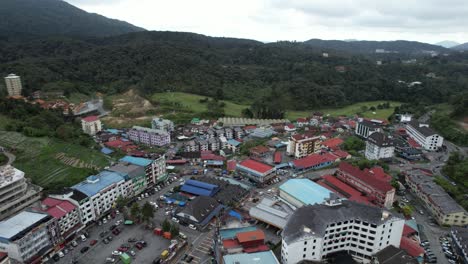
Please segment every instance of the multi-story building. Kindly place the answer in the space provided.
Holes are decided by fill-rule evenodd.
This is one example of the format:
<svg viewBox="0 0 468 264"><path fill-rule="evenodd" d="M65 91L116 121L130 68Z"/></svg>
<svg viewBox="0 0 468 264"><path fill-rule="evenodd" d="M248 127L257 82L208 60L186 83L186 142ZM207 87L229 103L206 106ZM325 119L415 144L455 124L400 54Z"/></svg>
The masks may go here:
<svg viewBox="0 0 468 264"><path fill-rule="evenodd" d="M120 161L144 167L146 176L146 182L149 187L160 182L166 180L167 176L166 167L166 159L164 155L163 155L158 158L154 160L145 158L141 158L129 156L125 156L124 158L120 159Z"/></svg>
<svg viewBox="0 0 468 264"><path fill-rule="evenodd" d="M86 195L87 199L80 199L80 205L81 217L84 225L90 222L98 219L104 214L110 210L116 199L120 196L127 197L132 187L131 185L131 181L125 181L125 174L116 172L107 171L103 171L96 175L89 176L86 180L71 187L72 189L77 190L83 194Z"/></svg>
<svg viewBox="0 0 468 264"><path fill-rule="evenodd" d="M360 119L358 123L356 125L355 134L364 138L368 138L369 135L375 132L383 132L380 122L374 122L364 119Z"/></svg>
<svg viewBox="0 0 468 264"><path fill-rule="evenodd" d="M383 133L378 132L374 132L368 137L366 142L365 157L370 160L375 160L391 158L394 156L395 147L394 146L393 140Z"/></svg>
<svg viewBox="0 0 468 264"><path fill-rule="evenodd" d="M460 226L464 226L468 224L468 212L462 207L446 193L442 187L433 182L432 178L422 174L421 172L414 170L413 171L407 172L405 176L406 182L412 191L414 193L421 199L432 214L439 225Z"/></svg>
<svg viewBox="0 0 468 264"><path fill-rule="evenodd" d="M134 196L139 194L143 192L148 186L147 182L147 178L144 166L137 165L126 162L120 162L107 169L110 171L118 172L123 174L126 181L131 181L131 187L126 194L129 196Z"/></svg>
<svg viewBox="0 0 468 264"><path fill-rule="evenodd" d="M252 159L248 159L243 161L238 164L237 165L236 169L244 174L244 175L260 185L266 182L274 176L275 169L276 168L269 165L256 161Z"/></svg>
<svg viewBox="0 0 468 264"><path fill-rule="evenodd" d="M198 143L200 152L201 151L205 151L209 150L209 144L207 140L199 140L197 141Z"/></svg>
<svg viewBox="0 0 468 264"><path fill-rule="evenodd" d="M60 235L62 239L65 239L76 233L75 232L81 227L81 221L80 216L79 207L75 205L71 202L67 200L63 200L50 197L48 197L41 202L41 208L42 210L56 219L59 225Z"/></svg>
<svg viewBox="0 0 468 264"><path fill-rule="evenodd" d="M174 131L174 124L171 120L159 118L159 117L157 118L153 118L152 121L152 129L165 131L169 133L173 131Z"/></svg>
<svg viewBox="0 0 468 264"><path fill-rule="evenodd" d="M288 142L287 149L287 154L296 158L302 158L316 152L320 151L321 147L321 141L319 136L315 136L312 134L295 134L290 137Z"/></svg>
<svg viewBox="0 0 468 264"><path fill-rule="evenodd" d="M244 130L240 127L235 127L233 128L234 134L234 138L237 139L241 139L244 135L245 134Z"/></svg>
<svg viewBox="0 0 468 264"><path fill-rule="evenodd" d="M0 167L0 219L3 219L29 206L38 201L39 201L41 188L28 183L23 172L9 165Z"/></svg>
<svg viewBox="0 0 468 264"><path fill-rule="evenodd" d="M456 227L452 227L450 234L452 239L452 244L455 252L459 257L460 263L467 264L468 264L468 228Z"/></svg>
<svg viewBox="0 0 468 264"><path fill-rule="evenodd" d="M395 189L390 185L391 176L385 174L381 168L377 168L361 170L357 167L355 167L346 162L342 162L339 165L339 169L335 173L337 178L361 192L365 193L369 201L381 207L391 208L393 205L395 193Z"/></svg>
<svg viewBox="0 0 468 264"><path fill-rule="evenodd" d="M209 138L208 140L208 144L209 150L214 151L216 151L220 149L220 142L218 138Z"/></svg>
<svg viewBox="0 0 468 264"><path fill-rule="evenodd" d="M426 124L422 124L415 120L414 120L406 124L406 130L409 137L413 139L423 148L430 151L434 151L440 148L443 144L444 138L428 127L430 126Z"/></svg>
<svg viewBox="0 0 468 264"><path fill-rule="evenodd" d="M82 128L83 132L89 135L94 135L98 132L102 130L102 125L100 120L98 116L90 116L82 118L81 123L82 121Z"/></svg>
<svg viewBox="0 0 468 264"><path fill-rule="evenodd" d="M59 241L60 232L56 219L45 213L41 213L29 211L23 211L10 218L0 222L0 252L6 252L11 260L15 263L31 263L36 261L40 261L40 258L51 250L55 244Z"/></svg>
<svg viewBox="0 0 468 264"><path fill-rule="evenodd" d="M405 220L397 217L384 209L347 200L330 200L324 204L307 205L297 209L289 219L282 233L282 242L281 257L284 264L298 263L304 261L322 262L331 254L340 251L346 251L361 263L369 263L373 255L390 245L399 247Z"/></svg>
<svg viewBox="0 0 468 264"><path fill-rule="evenodd" d="M18 76L14 74L9 74L5 79L6 86L8 93L9 96L21 96L22 90L22 85L20 76Z"/></svg>
<svg viewBox="0 0 468 264"><path fill-rule="evenodd" d="M183 147L186 152L195 152L200 151L200 147L195 140L191 140L187 142L185 142Z"/></svg>
<svg viewBox="0 0 468 264"><path fill-rule="evenodd" d="M228 127L229 128L225 128L225 136L229 141L229 139L233 139L234 137L234 133L233 129Z"/></svg>
<svg viewBox="0 0 468 264"><path fill-rule="evenodd" d="M161 130L154 129L136 126L133 126L131 130L128 133L129 138L133 141L147 145L154 146L162 146L170 144L171 140L170 139L170 134L165 131Z"/></svg>

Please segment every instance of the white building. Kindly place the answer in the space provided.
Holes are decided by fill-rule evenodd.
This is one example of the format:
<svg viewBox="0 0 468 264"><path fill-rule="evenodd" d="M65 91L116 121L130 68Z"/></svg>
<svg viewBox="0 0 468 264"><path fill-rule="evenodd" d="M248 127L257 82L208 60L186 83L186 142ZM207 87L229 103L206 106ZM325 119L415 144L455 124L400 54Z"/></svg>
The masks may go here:
<svg viewBox="0 0 468 264"><path fill-rule="evenodd" d="M297 209L289 219L282 233L282 243L281 256L283 264L292 264L307 261L321 262L330 254L340 251L346 251L359 261L363 263L369 263L373 255L390 245L399 247L405 220L394 216L389 212L383 209L347 200L331 200L326 204L319 204L304 206Z"/></svg>
<svg viewBox="0 0 468 264"><path fill-rule="evenodd" d="M40 194L41 188L33 185L29 185L25 177L24 178L25 173L9 165L0 167L0 219L3 219L14 214L31 205L40 199Z"/></svg>
<svg viewBox="0 0 468 264"><path fill-rule="evenodd" d="M105 213L110 210L114 202L119 196L126 197L132 188L132 181L125 181L124 174L116 172L103 171L96 175L89 176L86 180L71 187L71 188L80 192L86 196L85 198L81 197L77 200L79 204L82 222L85 225L91 221L94 221L98 219Z"/></svg>
<svg viewBox="0 0 468 264"><path fill-rule="evenodd" d="M82 118L81 123L82 121L82 129L84 133L90 135L94 135L98 132L102 130L102 126L101 122L97 116L90 116Z"/></svg>
<svg viewBox="0 0 468 264"><path fill-rule="evenodd" d="M417 142L420 146L426 150L431 151L435 151L440 148L443 144L443 137L439 135L431 129L430 130L429 125L420 123L415 120L413 120L406 125L406 130L408 135Z"/></svg>
<svg viewBox="0 0 468 264"><path fill-rule="evenodd" d="M320 136L316 136L311 133L307 133L303 134L295 134L290 137L288 143L286 152L289 156L293 156L298 159L320 151L321 149L321 143Z"/></svg>
<svg viewBox="0 0 468 264"><path fill-rule="evenodd" d="M358 122L356 125L355 134L364 138L366 138L371 134L374 132L382 132L381 124L378 122L373 122L368 120L362 119L358 121Z"/></svg>
<svg viewBox="0 0 468 264"><path fill-rule="evenodd" d="M169 133L173 131L174 131L174 124L171 120L159 118L159 117L157 118L153 118L152 121L152 129L161 130L165 131Z"/></svg>
<svg viewBox="0 0 468 264"><path fill-rule="evenodd" d="M14 74L9 74L5 79L6 86L8 93L9 96L21 96L22 90L22 85L20 76L18 76Z"/></svg>
<svg viewBox="0 0 468 264"><path fill-rule="evenodd" d="M57 242L59 238L59 232L56 219L55 219L47 214L27 211L23 211L18 214L4 221L0 222L0 252L4 252L8 253L9 258L13 260L13 263L31 263L36 260L40 260L40 257L50 251Z"/></svg>
<svg viewBox="0 0 468 264"><path fill-rule="evenodd" d="M393 140L384 134L379 132L374 132L368 137L366 142L365 157L369 160L376 160L390 158L394 156L395 147L394 146Z"/></svg>
<svg viewBox="0 0 468 264"><path fill-rule="evenodd" d="M131 140L135 142L140 143L147 145L154 146L163 146L167 145L171 142L169 133L163 130L146 128L147 127L133 126L131 130L129 130L128 135Z"/></svg>
<svg viewBox="0 0 468 264"><path fill-rule="evenodd" d="M81 223L79 207L67 200L63 200L50 197L48 197L41 202L41 209L56 219L59 225L60 235L63 240L69 237L73 234L79 229L80 229Z"/></svg>
<svg viewBox="0 0 468 264"><path fill-rule="evenodd" d="M146 185L151 186L165 180L167 178L166 165L166 159L164 155L163 155L155 159L140 158L138 157L126 156L119 161L144 167L146 176Z"/></svg>

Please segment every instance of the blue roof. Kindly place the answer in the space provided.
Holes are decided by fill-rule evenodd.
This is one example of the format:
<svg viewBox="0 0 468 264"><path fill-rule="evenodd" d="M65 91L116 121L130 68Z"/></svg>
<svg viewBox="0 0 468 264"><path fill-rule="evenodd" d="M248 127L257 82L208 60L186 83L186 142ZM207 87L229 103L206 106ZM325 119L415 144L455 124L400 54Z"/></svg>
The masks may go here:
<svg viewBox="0 0 468 264"><path fill-rule="evenodd" d="M118 134L119 132L119 130L115 129L106 129L106 131L112 134Z"/></svg>
<svg viewBox="0 0 468 264"><path fill-rule="evenodd" d="M271 250L270 251L266 251L253 253L248 253L232 254L224 255L223 258L225 264L279 264L278 260L277 259Z"/></svg>
<svg viewBox="0 0 468 264"><path fill-rule="evenodd" d="M329 198L332 192L316 183L308 179L290 179L280 186L280 190L281 190L292 196L304 204L308 204L311 205L324 202L324 200Z"/></svg>
<svg viewBox="0 0 468 264"><path fill-rule="evenodd" d="M191 185L196 187L205 188L203 189L213 190L219 187L216 185L210 184L203 182L195 180L189 180L183 185Z"/></svg>
<svg viewBox="0 0 468 264"><path fill-rule="evenodd" d="M255 226L246 226L248 227L233 228L225 229L221 229L219 232L222 241L223 240L228 239L232 239L236 237L237 233L253 231L257 230L257 227Z"/></svg>
<svg viewBox="0 0 468 264"><path fill-rule="evenodd" d="M242 217L241 214L233 210L230 210L229 213L229 215L234 217L240 220L241 221L242 221Z"/></svg>
<svg viewBox="0 0 468 264"><path fill-rule="evenodd" d="M126 156L122 158L121 157L120 161L125 162L131 163L132 164L142 166L144 167L149 165L153 163L153 160L148 159L144 158L128 156Z"/></svg>
<svg viewBox="0 0 468 264"><path fill-rule="evenodd" d="M99 175L94 175L90 176L84 181L71 187L85 194L89 197L93 196L102 190L111 185L120 181L123 181L127 174L119 172L103 171L98 174Z"/></svg>
<svg viewBox="0 0 468 264"><path fill-rule="evenodd" d="M101 152L104 154L110 154L114 152L114 151L108 148L104 147L101 149Z"/></svg>
<svg viewBox="0 0 468 264"><path fill-rule="evenodd" d="M184 184L181 188L181 191L184 192L193 194L201 196L208 196L210 197L214 195L216 193L211 190L191 185Z"/></svg>
<svg viewBox="0 0 468 264"><path fill-rule="evenodd" d="M238 146L242 143L238 141L233 139L231 139L226 142L229 144L237 147Z"/></svg>
<svg viewBox="0 0 468 264"><path fill-rule="evenodd" d="M205 164L209 166L221 166L225 163L223 161L219 160L206 160L206 163Z"/></svg>

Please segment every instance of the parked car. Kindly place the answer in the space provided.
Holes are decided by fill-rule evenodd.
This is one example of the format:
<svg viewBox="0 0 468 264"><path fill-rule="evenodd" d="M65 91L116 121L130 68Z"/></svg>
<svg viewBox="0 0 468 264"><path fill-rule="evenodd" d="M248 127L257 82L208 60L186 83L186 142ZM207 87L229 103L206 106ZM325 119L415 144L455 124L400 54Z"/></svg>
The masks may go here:
<svg viewBox="0 0 468 264"><path fill-rule="evenodd" d="M128 252L131 254L129 255L135 256L136 254L136 252L132 250L133 251Z"/></svg>
<svg viewBox="0 0 468 264"><path fill-rule="evenodd" d="M83 247L80 251L82 253L84 253L88 251L89 249L89 247L85 246L87 247Z"/></svg>
<svg viewBox="0 0 468 264"><path fill-rule="evenodd" d="M187 239L187 237L184 233L180 232L179 231L179 236L183 239Z"/></svg>
<svg viewBox="0 0 468 264"><path fill-rule="evenodd" d="M110 242L111 240L112 242L113 238L112 236L108 236L107 238Z"/></svg>
<svg viewBox="0 0 468 264"><path fill-rule="evenodd" d="M78 245L78 244L74 239L71 243L71 244L73 247L77 247Z"/></svg>
<svg viewBox="0 0 468 264"><path fill-rule="evenodd" d="M192 224L190 224L189 227L190 229L195 230L196 230L196 227Z"/></svg>
<svg viewBox="0 0 468 264"><path fill-rule="evenodd" d="M129 238L128 241L130 243L136 242L138 240L135 238Z"/></svg>
<svg viewBox="0 0 468 264"><path fill-rule="evenodd" d="M60 251L57 253L60 258L62 258L66 255L61 251Z"/></svg>
<svg viewBox="0 0 468 264"><path fill-rule="evenodd" d="M117 250L121 252L127 252L129 248L127 247L119 247Z"/></svg>
<svg viewBox="0 0 468 264"><path fill-rule="evenodd" d="M192 256L188 256L188 258L186 260L187 263L191 263L191 261L195 258Z"/></svg>
<svg viewBox="0 0 468 264"><path fill-rule="evenodd" d="M118 228L114 228L116 229L113 229L112 233L115 235L119 235L120 234L120 230Z"/></svg>
<svg viewBox="0 0 468 264"><path fill-rule="evenodd" d="M87 239L85 235L83 233L80 237L82 242L85 242Z"/></svg>
<svg viewBox="0 0 468 264"><path fill-rule="evenodd" d="M112 254L114 256L120 256L122 253L123 252L117 251L113 251Z"/></svg>
<svg viewBox="0 0 468 264"><path fill-rule="evenodd" d="M177 218L173 217L171 220L176 223L179 223L179 220Z"/></svg>
<svg viewBox="0 0 468 264"><path fill-rule="evenodd" d="M139 243L135 244L135 247L139 250L140 250L144 247L143 246L142 244L137 244Z"/></svg>
<svg viewBox="0 0 468 264"><path fill-rule="evenodd" d="M91 246L93 246L99 241L95 240L91 240L90 243Z"/></svg>
<svg viewBox="0 0 468 264"><path fill-rule="evenodd" d="M115 261L115 259L110 257L109 257L107 258L106 259L106 263L114 263Z"/></svg>
<svg viewBox="0 0 468 264"><path fill-rule="evenodd" d="M104 244L108 244L109 242L109 241L106 237L103 241Z"/></svg>

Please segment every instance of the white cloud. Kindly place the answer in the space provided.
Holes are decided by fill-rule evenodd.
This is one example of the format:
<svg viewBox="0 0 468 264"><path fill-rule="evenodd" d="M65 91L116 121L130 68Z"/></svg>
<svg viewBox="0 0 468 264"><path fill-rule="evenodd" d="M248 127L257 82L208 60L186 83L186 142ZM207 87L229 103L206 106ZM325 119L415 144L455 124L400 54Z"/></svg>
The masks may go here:
<svg viewBox="0 0 468 264"><path fill-rule="evenodd" d="M468 41L468 33L465 28L468 23L468 5L465 0L396 0L388 1L362 0L217 0L200 0L196 1L180 0L164 1L160 0L68 0L67 1L87 11L126 21L150 30L188 31L213 36L248 38L263 41L290 40L305 40L313 38L332 39L365 39L386 40L403 39L436 42L447 39L462 42Z"/></svg>

